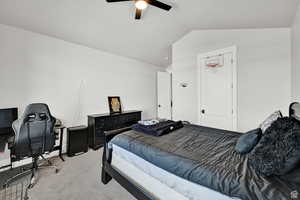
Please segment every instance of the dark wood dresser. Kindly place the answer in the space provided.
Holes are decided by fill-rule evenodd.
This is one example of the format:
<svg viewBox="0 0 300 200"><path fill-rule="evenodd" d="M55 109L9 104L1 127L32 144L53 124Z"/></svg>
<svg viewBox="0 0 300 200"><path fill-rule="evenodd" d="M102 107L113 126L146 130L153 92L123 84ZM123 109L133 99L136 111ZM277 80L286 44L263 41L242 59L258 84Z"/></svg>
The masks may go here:
<svg viewBox="0 0 300 200"><path fill-rule="evenodd" d="M125 111L121 113L112 114L106 113L107 114L102 114L88 115L88 121L89 141L89 147L95 150L103 146L104 142L104 131L109 131L123 128L128 127L136 123L140 120L141 120L141 115L142 111Z"/></svg>

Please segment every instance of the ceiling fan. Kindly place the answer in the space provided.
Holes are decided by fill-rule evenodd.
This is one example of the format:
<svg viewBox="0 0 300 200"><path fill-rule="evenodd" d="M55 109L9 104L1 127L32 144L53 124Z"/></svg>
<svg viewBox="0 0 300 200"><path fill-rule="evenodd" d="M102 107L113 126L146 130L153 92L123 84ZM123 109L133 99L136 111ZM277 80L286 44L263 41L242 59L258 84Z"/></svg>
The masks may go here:
<svg viewBox="0 0 300 200"><path fill-rule="evenodd" d="M148 7L148 5L151 5L167 11L168 11L172 8L171 6L156 0L105 0L109 3L119 2L128 1L133 1L135 2L136 12L135 19L137 20L141 19L142 11Z"/></svg>

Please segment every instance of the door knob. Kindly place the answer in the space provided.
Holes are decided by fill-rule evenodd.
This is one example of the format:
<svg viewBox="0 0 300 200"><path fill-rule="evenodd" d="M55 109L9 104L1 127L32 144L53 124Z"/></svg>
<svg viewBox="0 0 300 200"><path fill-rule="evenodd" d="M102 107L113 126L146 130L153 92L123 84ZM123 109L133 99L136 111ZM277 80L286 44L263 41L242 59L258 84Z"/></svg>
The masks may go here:
<svg viewBox="0 0 300 200"><path fill-rule="evenodd" d="M205 110L203 108L201 111L202 114L205 114Z"/></svg>
<svg viewBox="0 0 300 200"><path fill-rule="evenodd" d="M161 106L162 105L158 105L159 109Z"/></svg>

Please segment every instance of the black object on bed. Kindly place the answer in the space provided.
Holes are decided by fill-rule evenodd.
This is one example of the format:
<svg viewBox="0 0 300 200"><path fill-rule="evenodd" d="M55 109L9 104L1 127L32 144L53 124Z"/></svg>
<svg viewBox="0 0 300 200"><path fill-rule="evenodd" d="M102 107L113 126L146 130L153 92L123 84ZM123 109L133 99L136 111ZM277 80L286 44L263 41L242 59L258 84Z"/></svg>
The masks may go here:
<svg viewBox="0 0 300 200"><path fill-rule="evenodd" d="M155 136L161 136L169 133L183 127L183 123L180 121L174 122L176 121L166 120L168 121L159 122L159 123L154 125L150 125L134 124L132 127L132 129L136 131L141 132Z"/></svg>
<svg viewBox="0 0 300 200"><path fill-rule="evenodd" d="M295 102L291 104L289 108L289 116L294 118L300 121L300 103L296 102Z"/></svg>

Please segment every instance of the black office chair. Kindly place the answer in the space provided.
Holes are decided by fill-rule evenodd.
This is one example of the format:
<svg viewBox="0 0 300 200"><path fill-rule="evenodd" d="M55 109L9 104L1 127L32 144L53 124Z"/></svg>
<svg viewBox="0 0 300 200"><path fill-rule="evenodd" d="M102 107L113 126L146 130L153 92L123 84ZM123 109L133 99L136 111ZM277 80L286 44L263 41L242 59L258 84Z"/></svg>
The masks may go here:
<svg viewBox="0 0 300 200"><path fill-rule="evenodd" d="M29 104L26 108L24 113L20 119L16 120L13 124L13 128L15 135L13 139L12 144L10 144L11 156L13 160L20 160L31 157L33 160L31 187L35 184L38 176L38 168L40 168L38 162L40 157L46 161L49 165L51 167L55 168L57 173L58 170L50 161L45 159L43 155L52 152L55 144L56 137L54 132L55 118L52 116L48 107L46 104Z"/></svg>

